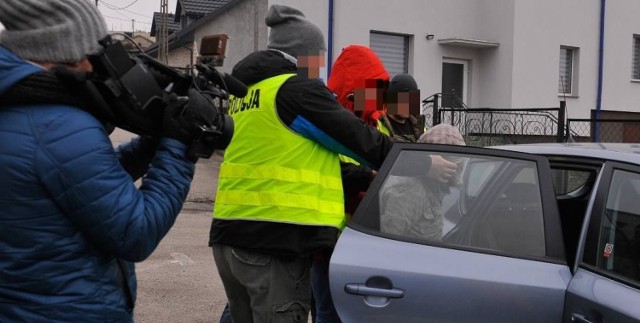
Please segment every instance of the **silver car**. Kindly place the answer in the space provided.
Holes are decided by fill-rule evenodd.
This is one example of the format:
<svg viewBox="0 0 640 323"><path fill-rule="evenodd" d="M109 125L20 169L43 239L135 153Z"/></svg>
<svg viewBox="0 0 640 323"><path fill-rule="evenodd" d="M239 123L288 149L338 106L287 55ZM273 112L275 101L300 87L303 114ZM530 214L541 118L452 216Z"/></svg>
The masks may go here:
<svg viewBox="0 0 640 323"><path fill-rule="evenodd" d="M624 144L553 144L519 145L484 148L405 143L395 145L337 244L330 263L331 292L339 314L345 322L640 322L640 145ZM435 182L426 175L428 161L436 155L458 163L459 174L445 184Z"/></svg>

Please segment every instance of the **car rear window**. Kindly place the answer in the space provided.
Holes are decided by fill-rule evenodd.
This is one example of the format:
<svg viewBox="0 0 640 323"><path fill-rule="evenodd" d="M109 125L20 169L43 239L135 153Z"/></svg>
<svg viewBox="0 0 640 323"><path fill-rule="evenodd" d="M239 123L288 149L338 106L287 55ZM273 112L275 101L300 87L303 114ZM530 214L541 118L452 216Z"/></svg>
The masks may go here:
<svg viewBox="0 0 640 323"><path fill-rule="evenodd" d="M354 220L393 239L428 244L444 244L463 248L467 247L518 256L539 257L545 256L544 226L540 188L536 163L532 161L496 157L448 153L430 154L426 151L408 151L401 152L384 181L376 192L370 191L366 194L375 194L377 206L368 208L364 218ZM397 168L418 164L421 160L438 156L458 164L458 172L450 180L443 183L433 179L432 174L413 171L413 176L397 176L392 174L407 174L412 173Z"/></svg>
<svg viewBox="0 0 640 323"><path fill-rule="evenodd" d="M594 175L594 171L579 170L565 169L553 168L551 173L555 192L556 195L565 195L579 191L582 188L587 184L590 178Z"/></svg>

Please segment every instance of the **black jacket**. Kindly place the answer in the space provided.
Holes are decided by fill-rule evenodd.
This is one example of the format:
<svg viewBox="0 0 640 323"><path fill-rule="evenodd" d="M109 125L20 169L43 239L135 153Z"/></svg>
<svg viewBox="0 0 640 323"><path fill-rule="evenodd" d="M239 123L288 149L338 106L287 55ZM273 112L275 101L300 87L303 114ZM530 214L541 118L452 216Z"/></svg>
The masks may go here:
<svg viewBox="0 0 640 323"><path fill-rule="evenodd" d="M320 143L332 151L348 156L374 169L379 168L393 144L389 138L372 127L366 125L352 113L341 106L321 81L300 76L294 76L287 80L281 87L276 97L276 111L285 126L309 139ZM215 214L211 229L209 244L221 244L245 248L276 255L297 256L309 254L318 250L334 246L339 231L332 227L298 225L257 221L235 220L215 220ZM251 85L268 78L287 73L296 73L296 66L277 51L266 50L254 52L242 60L234 67L232 75L247 85Z"/></svg>

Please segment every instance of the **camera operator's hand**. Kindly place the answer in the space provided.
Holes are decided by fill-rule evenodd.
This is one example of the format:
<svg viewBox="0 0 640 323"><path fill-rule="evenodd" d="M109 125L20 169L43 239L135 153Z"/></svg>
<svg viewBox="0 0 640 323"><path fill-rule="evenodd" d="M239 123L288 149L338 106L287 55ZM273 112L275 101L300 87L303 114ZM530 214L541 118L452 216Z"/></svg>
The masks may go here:
<svg viewBox="0 0 640 323"><path fill-rule="evenodd" d="M195 89L189 89L188 94L188 102L172 93L165 96L165 100L166 106L163 118L163 131L165 136L179 140L188 145L197 140L201 132L201 126L208 126L215 125L220 116L210 100Z"/></svg>
<svg viewBox="0 0 640 323"><path fill-rule="evenodd" d="M221 117L210 98L207 97L200 92L194 89L188 89L188 99L187 107L185 111L185 116L197 124L203 126L213 126L218 125L219 121L217 120Z"/></svg>
<svg viewBox="0 0 640 323"><path fill-rule="evenodd" d="M178 97L175 93L166 94L162 101L166 104L163 117L163 135L170 138L176 139L188 145L193 139L192 122L188 120L185 117L184 113L187 107L187 101L183 98Z"/></svg>

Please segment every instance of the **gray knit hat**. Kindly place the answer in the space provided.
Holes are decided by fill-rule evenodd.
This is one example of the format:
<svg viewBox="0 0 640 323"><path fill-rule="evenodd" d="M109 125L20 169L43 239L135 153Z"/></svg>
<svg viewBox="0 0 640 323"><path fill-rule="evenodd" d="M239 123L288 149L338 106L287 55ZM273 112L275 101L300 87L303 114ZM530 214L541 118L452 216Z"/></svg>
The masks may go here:
<svg viewBox="0 0 640 323"><path fill-rule="evenodd" d="M268 44L268 49L276 49L296 57L300 55L316 55L320 52L326 51L325 39L320 28L308 20L300 10L287 6L273 4L268 10L265 17L265 22L267 26L271 27Z"/></svg>
<svg viewBox="0 0 640 323"><path fill-rule="evenodd" d="M95 5L88 0L0 0L0 21L6 29L0 32L0 43L24 59L42 63L70 63L80 61L99 48L98 41L107 35L107 30L105 22Z"/></svg>

